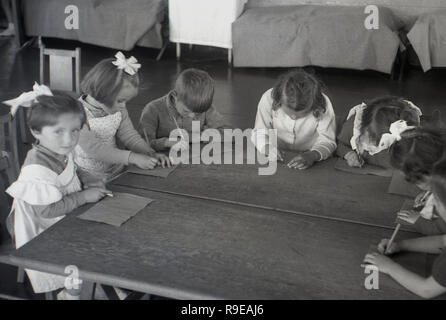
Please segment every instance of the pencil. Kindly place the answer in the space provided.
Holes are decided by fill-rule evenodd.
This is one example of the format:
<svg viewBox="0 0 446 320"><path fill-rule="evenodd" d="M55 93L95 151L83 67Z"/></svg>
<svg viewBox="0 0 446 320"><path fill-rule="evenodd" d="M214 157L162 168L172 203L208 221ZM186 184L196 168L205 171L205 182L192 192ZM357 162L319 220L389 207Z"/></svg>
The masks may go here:
<svg viewBox="0 0 446 320"><path fill-rule="evenodd" d="M401 226L401 225L402 224L398 223L388 243L386 249L384 253L387 254L389 249L394 241L397 234Z"/></svg>

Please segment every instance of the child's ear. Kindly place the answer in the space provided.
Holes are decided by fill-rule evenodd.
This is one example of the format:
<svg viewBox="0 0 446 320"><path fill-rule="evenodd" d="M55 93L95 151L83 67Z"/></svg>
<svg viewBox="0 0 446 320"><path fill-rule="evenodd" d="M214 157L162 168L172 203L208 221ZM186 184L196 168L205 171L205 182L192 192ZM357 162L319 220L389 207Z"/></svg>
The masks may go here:
<svg viewBox="0 0 446 320"><path fill-rule="evenodd" d="M174 105L176 103L178 98L177 93L175 90L172 90L169 95L170 103L171 101Z"/></svg>
<svg viewBox="0 0 446 320"><path fill-rule="evenodd" d="M40 136L40 131L36 130L30 129L30 131L32 135L35 139L38 139L39 134Z"/></svg>

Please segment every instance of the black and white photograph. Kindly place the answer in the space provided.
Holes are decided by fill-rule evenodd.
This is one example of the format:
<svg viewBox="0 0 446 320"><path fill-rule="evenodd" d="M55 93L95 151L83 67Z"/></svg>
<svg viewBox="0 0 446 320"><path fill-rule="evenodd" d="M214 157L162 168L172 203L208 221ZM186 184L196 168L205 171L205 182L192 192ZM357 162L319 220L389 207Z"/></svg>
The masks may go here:
<svg viewBox="0 0 446 320"><path fill-rule="evenodd" d="M166 313L159 319L250 319L279 316L276 312L286 301L341 300L446 300L446 0L0 0L0 300L128 300L137 300L149 309L151 305Z"/></svg>

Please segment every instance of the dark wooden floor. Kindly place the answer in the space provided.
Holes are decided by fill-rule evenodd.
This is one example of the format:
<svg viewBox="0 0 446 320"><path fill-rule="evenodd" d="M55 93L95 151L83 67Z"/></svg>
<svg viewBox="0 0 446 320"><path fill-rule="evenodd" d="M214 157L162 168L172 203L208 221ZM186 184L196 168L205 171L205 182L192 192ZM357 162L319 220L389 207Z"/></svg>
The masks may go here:
<svg viewBox="0 0 446 320"><path fill-rule="evenodd" d="M170 90L178 73L186 68L195 67L208 71L215 80L216 85L215 98L215 105L226 118L227 122L235 127L244 128L252 127L258 102L262 93L273 85L278 75L287 69L239 68L228 67L226 60L226 51L214 48L194 46L191 51L185 45L180 63L176 61L173 47L169 47L162 60L156 62L157 50L144 48L137 48L130 52L125 52L126 55L134 55L142 64L141 74L143 80L139 95L127 105L133 122L137 120L144 105L151 100L161 96ZM409 68L403 82L391 81L388 75L370 71L361 71L315 68L307 68L315 73L326 85L328 94L332 100L338 118L344 117L350 108L366 99L382 95L400 95L412 101L428 113L436 109L442 110L442 119L445 120L446 89L446 69L437 69L424 73L418 68ZM0 97L1 101L14 97L26 90L30 90L34 81L39 79L39 63L38 48L30 46L21 50L9 39L0 37ZM56 46L82 46L82 71L83 75L94 65L102 59L115 56L115 50L76 43L56 41L52 40L46 44ZM16 269L0 264L0 294L15 295L24 298L43 298L32 294L28 284L18 286L15 281Z"/></svg>

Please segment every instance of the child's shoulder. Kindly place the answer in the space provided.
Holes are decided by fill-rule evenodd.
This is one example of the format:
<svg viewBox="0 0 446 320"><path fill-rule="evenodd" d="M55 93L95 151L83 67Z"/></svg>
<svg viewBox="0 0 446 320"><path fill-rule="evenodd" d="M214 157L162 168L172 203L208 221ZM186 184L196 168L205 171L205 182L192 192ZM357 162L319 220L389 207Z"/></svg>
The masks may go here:
<svg viewBox="0 0 446 320"><path fill-rule="evenodd" d="M57 180L58 176L56 172L47 167L44 163L37 161L30 161L27 156L28 161L22 166L20 174L18 178L6 191L12 198L22 200L32 205L45 205L59 201L63 197L57 186Z"/></svg>
<svg viewBox="0 0 446 320"><path fill-rule="evenodd" d="M148 111L158 112L166 108L168 105L167 101L168 97L167 95L161 97L151 101L148 103L146 105L143 112Z"/></svg>
<svg viewBox="0 0 446 320"><path fill-rule="evenodd" d="M46 154L41 152L35 148L32 148L28 153L25 159L22 169L26 167L31 165L36 166L43 167L51 171L53 171L54 165L54 160L50 156Z"/></svg>

